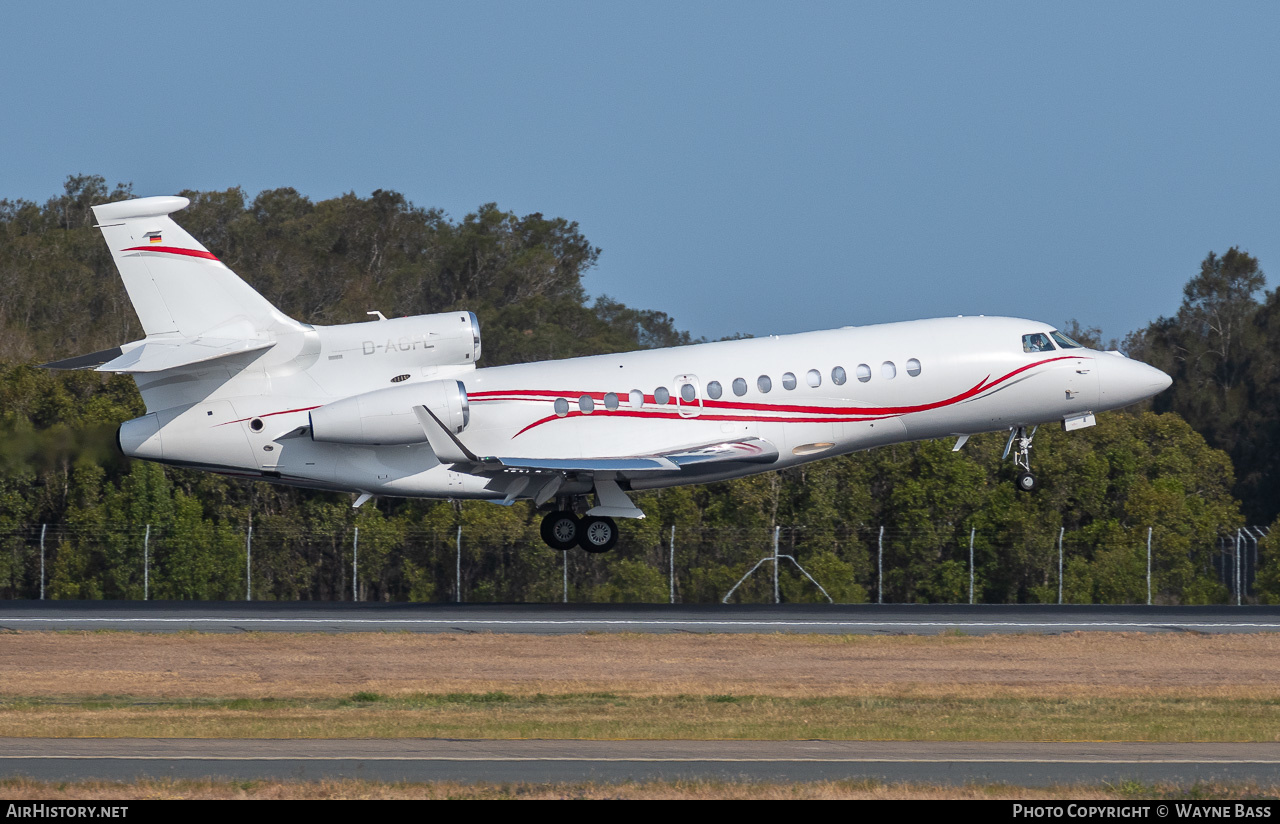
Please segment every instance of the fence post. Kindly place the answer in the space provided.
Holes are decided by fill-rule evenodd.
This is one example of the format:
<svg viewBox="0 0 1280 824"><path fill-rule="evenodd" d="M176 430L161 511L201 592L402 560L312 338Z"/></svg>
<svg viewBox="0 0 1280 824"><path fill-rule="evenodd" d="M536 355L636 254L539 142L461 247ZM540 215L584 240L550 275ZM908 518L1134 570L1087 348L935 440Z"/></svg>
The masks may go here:
<svg viewBox="0 0 1280 824"><path fill-rule="evenodd" d="M1258 562L1259 544L1259 536L1266 538L1261 527L1253 527L1245 526L1244 531L1245 538L1253 543L1253 552L1251 562L1248 557L1248 545L1245 546L1246 563L1249 563L1249 571L1244 578L1244 591L1250 591L1252 583L1256 582L1256 575Z"/></svg>
<svg viewBox="0 0 1280 824"><path fill-rule="evenodd" d="M147 524L144 539L144 601L149 600L149 544L150 524Z"/></svg>
<svg viewBox="0 0 1280 824"><path fill-rule="evenodd" d="M780 603L778 577L778 549L779 543L780 527L775 525L773 541L773 569L775 605Z"/></svg>
<svg viewBox="0 0 1280 824"><path fill-rule="evenodd" d="M569 552L567 551L562 552L563 566L562 570L563 574L562 585L562 603L567 603L567 564Z"/></svg>
<svg viewBox="0 0 1280 824"><path fill-rule="evenodd" d="M974 537L976 532L976 528L971 528L971 532L969 544L969 602L972 606L974 602Z"/></svg>
<svg viewBox="0 0 1280 824"><path fill-rule="evenodd" d="M352 569L353 579L352 584L353 602L358 601L358 584L357 580L358 570L358 527L354 527L353 548L353 565Z"/></svg>
<svg viewBox="0 0 1280 824"><path fill-rule="evenodd" d="M253 530L251 516L246 534L246 601L251 601L251 546Z"/></svg>
<svg viewBox="0 0 1280 824"><path fill-rule="evenodd" d="M879 530L878 545L877 597L877 604L883 604L883 567L882 563L883 549L883 540L884 528L882 524Z"/></svg>
<svg viewBox="0 0 1280 824"><path fill-rule="evenodd" d="M673 523L671 527L670 540L670 557L669 580L670 593L669 598L669 603L674 605L674 550L675 524Z"/></svg>
<svg viewBox="0 0 1280 824"><path fill-rule="evenodd" d="M1152 603L1152 554L1151 550L1152 532L1152 527L1149 526L1147 540L1147 604L1149 607Z"/></svg>
<svg viewBox="0 0 1280 824"><path fill-rule="evenodd" d="M455 592L455 603L461 603L461 581L460 564L462 536L462 527L460 524L457 529L456 542L456 569Z"/></svg>
<svg viewBox="0 0 1280 824"><path fill-rule="evenodd" d="M1059 554L1058 573L1058 603L1060 606L1063 602L1063 538L1065 531L1065 527L1061 527L1058 545Z"/></svg>
<svg viewBox="0 0 1280 824"><path fill-rule="evenodd" d="M40 600L45 600L45 536L47 528L47 524L42 524L40 543Z"/></svg>
<svg viewBox="0 0 1280 824"><path fill-rule="evenodd" d="M1237 532L1235 546L1235 585L1237 601L1237 606L1242 605L1242 600L1241 583L1242 579L1241 566L1241 553L1240 549L1241 539L1241 531L1239 528Z"/></svg>

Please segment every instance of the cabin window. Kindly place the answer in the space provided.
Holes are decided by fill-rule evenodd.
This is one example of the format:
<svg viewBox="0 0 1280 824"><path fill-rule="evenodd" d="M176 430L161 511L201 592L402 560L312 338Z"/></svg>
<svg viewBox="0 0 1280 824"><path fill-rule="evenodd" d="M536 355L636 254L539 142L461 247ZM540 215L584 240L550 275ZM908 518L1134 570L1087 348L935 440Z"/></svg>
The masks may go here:
<svg viewBox="0 0 1280 824"><path fill-rule="evenodd" d="M644 404L644 393L640 390L634 389L629 392L628 398L630 406L634 409L641 409Z"/></svg>
<svg viewBox="0 0 1280 824"><path fill-rule="evenodd" d="M741 378L736 378L732 384L733 393L737 396L742 396L746 394L748 388L745 379Z"/></svg>
<svg viewBox="0 0 1280 824"><path fill-rule="evenodd" d="M609 392L604 397L604 402L605 408L611 411L619 409L619 399L617 393Z"/></svg>
<svg viewBox="0 0 1280 824"><path fill-rule="evenodd" d="M782 384L784 389L789 390L795 390L797 383L797 379L794 373L786 372L782 377Z"/></svg>
<svg viewBox="0 0 1280 824"><path fill-rule="evenodd" d="M891 379L895 377L897 373L896 366L893 362L887 361L882 363L881 371L882 375L885 379Z"/></svg>
<svg viewBox="0 0 1280 824"><path fill-rule="evenodd" d="M758 390L762 393L767 393L771 391L772 386L772 382L770 377L766 375L762 375L758 377L757 384Z"/></svg>
<svg viewBox="0 0 1280 824"><path fill-rule="evenodd" d="M594 400L588 395L583 394L578 400L578 404L581 411L585 414L590 414L594 409Z"/></svg>
<svg viewBox="0 0 1280 824"><path fill-rule="evenodd" d="M1054 347L1048 336L1043 333L1035 333L1022 336L1022 343L1024 352L1030 353L1034 353L1054 351Z"/></svg>
<svg viewBox="0 0 1280 824"><path fill-rule="evenodd" d="M872 375L869 365L865 364L859 364L856 369L856 375L858 380L863 383L867 382L871 379Z"/></svg>
<svg viewBox="0 0 1280 824"><path fill-rule="evenodd" d="M1055 330L1050 333L1053 339L1061 349L1084 348L1084 346L1060 332Z"/></svg>
<svg viewBox="0 0 1280 824"><path fill-rule="evenodd" d="M808 385L813 388L817 388L820 387L822 381L821 374L817 369L810 369L806 374L806 380Z"/></svg>
<svg viewBox="0 0 1280 824"><path fill-rule="evenodd" d="M720 383L716 381L712 381L707 384L707 390L708 396L712 399L719 399L722 395L722 387Z"/></svg>
<svg viewBox="0 0 1280 824"><path fill-rule="evenodd" d="M568 401L564 398L557 398L554 403L554 408L555 414L559 417L563 417L567 415L569 411L569 406Z"/></svg>
<svg viewBox="0 0 1280 824"><path fill-rule="evenodd" d="M685 383L680 388L680 396L683 401L687 403L693 403L696 399L696 388L691 384Z"/></svg>
<svg viewBox="0 0 1280 824"><path fill-rule="evenodd" d="M911 357L906 363L906 368L907 374L913 377L918 376L921 371L921 364L919 360Z"/></svg>
<svg viewBox="0 0 1280 824"><path fill-rule="evenodd" d="M654 393L655 402L659 405L665 405L669 403L670 399L670 394L668 388L659 386Z"/></svg>
<svg viewBox="0 0 1280 824"><path fill-rule="evenodd" d="M833 383L837 385L842 385L846 382L847 378L846 372L844 368L840 366L837 366L832 369L831 375Z"/></svg>

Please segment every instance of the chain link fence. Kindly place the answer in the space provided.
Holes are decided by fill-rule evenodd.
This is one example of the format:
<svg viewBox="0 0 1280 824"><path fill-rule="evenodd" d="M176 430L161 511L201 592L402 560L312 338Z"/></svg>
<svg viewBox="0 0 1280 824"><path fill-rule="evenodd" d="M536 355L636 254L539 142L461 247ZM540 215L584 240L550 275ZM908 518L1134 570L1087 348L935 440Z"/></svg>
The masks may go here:
<svg viewBox="0 0 1280 824"><path fill-rule="evenodd" d="M39 523L0 531L0 599L351 600L395 601L765 603L793 601L971 603L1249 603L1258 600L1259 558L1266 546L1267 528L1250 526L1198 542L1148 527L1109 532L1032 529L1017 535L1006 530L902 529L894 526L733 528L646 525L625 524L618 548L604 555L550 550L536 536L536 524L523 529L458 526L444 529L408 529L387 523L326 529L250 525L191 529L145 525L111 528Z"/></svg>

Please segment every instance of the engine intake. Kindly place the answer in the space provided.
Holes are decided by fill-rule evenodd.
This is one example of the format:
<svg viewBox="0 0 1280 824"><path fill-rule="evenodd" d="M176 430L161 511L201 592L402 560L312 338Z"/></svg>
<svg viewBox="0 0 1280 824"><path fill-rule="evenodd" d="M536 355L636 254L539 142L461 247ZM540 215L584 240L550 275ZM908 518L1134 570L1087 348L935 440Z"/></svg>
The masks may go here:
<svg viewBox="0 0 1280 824"><path fill-rule="evenodd" d="M441 380L424 383L396 386L349 397L310 411L311 437L316 442L370 445L402 445L426 442L427 438L412 408L416 406L426 406L454 433L461 433L469 423L469 406L464 383L454 380Z"/></svg>

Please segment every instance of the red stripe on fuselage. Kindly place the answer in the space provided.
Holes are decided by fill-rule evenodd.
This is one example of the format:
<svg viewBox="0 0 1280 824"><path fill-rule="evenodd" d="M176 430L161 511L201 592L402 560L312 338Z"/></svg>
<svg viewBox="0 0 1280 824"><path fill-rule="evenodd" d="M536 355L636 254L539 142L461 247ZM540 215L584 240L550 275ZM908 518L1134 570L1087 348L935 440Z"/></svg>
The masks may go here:
<svg viewBox="0 0 1280 824"><path fill-rule="evenodd" d="M315 406L274 412L261 414L225 422L216 426L226 425L243 422L255 418L262 418L279 415L308 411L319 408L319 405Z"/></svg>
<svg viewBox="0 0 1280 824"><path fill-rule="evenodd" d="M930 403L908 406L886 407L846 407L751 403L703 399L701 406L691 404L684 406L668 404L654 410L597 410L591 413L572 411L562 417L582 417L588 414L600 414L612 416L721 421L790 422L853 422L881 419L937 409L966 401L1026 371L1045 364L1082 357L1077 355L1066 355L1043 360L1017 368L994 380L988 375L968 390L946 399ZM604 401L605 392L567 392L548 390L491 390L467 394L471 402L500 401L540 401L560 398L571 399L585 395L597 401ZM680 415L681 410L706 409L776 414L766 416L698 414ZM551 415L535 421L517 432L513 437L563 416ZM644 403L657 404L652 395L644 395ZM780 417L784 413L824 417ZM628 393L614 393L621 400L627 397Z"/></svg>

